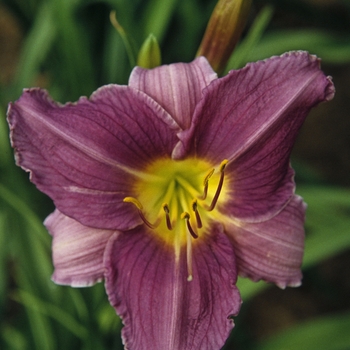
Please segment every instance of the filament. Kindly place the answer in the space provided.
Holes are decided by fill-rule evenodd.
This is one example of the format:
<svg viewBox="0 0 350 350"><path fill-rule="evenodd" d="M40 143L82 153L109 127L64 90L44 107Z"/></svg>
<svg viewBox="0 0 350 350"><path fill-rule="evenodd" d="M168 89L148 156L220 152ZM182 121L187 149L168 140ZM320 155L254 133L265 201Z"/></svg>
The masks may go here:
<svg viewBox="0 0 350 350"><path fill-rule="evenodd" d="M221 162L220 167L220 178L216 192L212 200L211 204L207 210L210 211L212 211L215 207L217 202L223 185L224 179L224 173L228 160L225 160Z"/></svg>
<svg viewBox="0 0 350 350"><path fill-rule="evenodd" d="M141 203L136 198L132 197L125 197L123 200L123 202L131 203L135 205L138 210L139 215L142 220L149 228L153 229L157 228L159 224L159 220L158 220L153 224L148 221L144 215L142 211L143 207Z"/></svg>
<svg viewBox="0 0 350 350"><path fill-rule="evenodd" d="M203 187L204 185L203 195L199 197L198 198L202 200L205 200L207 196L208 189L208 185L210 177L212 176L215 170L216 169L211 169L207 174L204 179Z"/></svg>
<svg viewBox="0 0 350 350"><path fill-rule="evenodd" d="M192 202L192 208L195 213L195 214L197 225L198 228L202 228L203 224L202 226L202 221L200 215L198 211L198 206L197 201L195 198Z"/></svg>
<svg viewBox="0 0 350 350"><path fill-rule="evenodd" d="M181 218L186 220L186 224L189 232L193 238L197 239L198 237L197 233L194 231L190 223L190 217L189 213L185 212L184 211L181 215Z"/></svg>
<svg viewBox="0 0 350 350"><path fill-rule="evenodd" d="M164 203L163 206L164 211L166 216L166 220L167 228L170 230L172 230L172 225L170 217L170 212L169 207L167 203Z"/></svg>

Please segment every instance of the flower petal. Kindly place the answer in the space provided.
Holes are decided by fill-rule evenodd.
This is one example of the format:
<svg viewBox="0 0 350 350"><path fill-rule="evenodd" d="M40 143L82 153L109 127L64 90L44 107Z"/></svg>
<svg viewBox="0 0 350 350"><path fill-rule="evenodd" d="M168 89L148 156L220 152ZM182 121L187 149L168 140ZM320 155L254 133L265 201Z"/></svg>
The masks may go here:
<svg viewBox="0 0 350 350"><path fill-rule="evenodd" d="M234 245L239 274L244 277L248 277L256 281L262 279L276 284L282 288L289 286L300 286L302 277L301 268L304 246L304 215L306 206L301 197L297 196L293 196L291 200L285 208L276 216L272 219L265 222L257 223L253 224L249 223L242 223L238 225L230 224L226 225L226 231Z"/></svg>
<svg viewBox="0 0 350 350"><path fill-rule="evenodd" d="M52 279L57 284L69 285L76 287L90 286L102 280L104 277L103 255L109 238L116 232L111 230L102 230L87 227L55 210L52 214L47 217L44 223L49 231L53 238L52 248L53 252L53 261L55 269Z"/></svg>
<svg viewBox="0 0 350 350"><path fill-rule="evenodd" d="M129 229L136 226L140 221L134 209L122 203L123 197L131 195L133 181L140 171L155 158L170 156L172 149L177 141L175 133L164 120L170 118L164 110L144 93L127 87L110 85L97 90L90 99L82 98L75 104L60 105L52 101L47 92L39 89L25 90L20 99L9 107L8 118L11 129L12 144L16 151L17 164L31 172L31 179L40 190L51 197L60 211L85 225L105 229Z"/></svg>
<svg viewBox="0 0 350 350"><path fill-rule="evenodd" d="M204 97L196 110L190 131L180 134L183 147L182 153L177 149L178 155L183 156L185 148L191 154L208 159L213 163L219 164L224 159L228 159L227 178L231 177L230 186L232 201L224 204L223 212L240 219L250 221L262 221L274 216L292 196L294 190L293 173L289 166L290 153L298 131L310 109L322 101L332 99L334 92L333 84L322 72L319 67L319 61L315 56L311 56L304 52L292 52L279 57L274 57L265 61L249 64L241 70L233 71L227 76L211 83L204 92Z"/></svg>
<svg viewBox="0 0 350 350"><path fill-rule="evenodd" d="M160 104L175 120L181 129L186 129L190 126L194 109L199 101L202 97L202 90L213 80L217 78L217 76L210 66L208 62L203 56L188 64L183 63L179 63L161 66L154 69L148 70L137 67L132 71L129 81L129 85L144 92Z"/></svg>
<svg viewBox="0 0 350 350"><path fill-rule="evenodd" d="M211 234L201 239L193 245L193 281L187 282L186 248L182 248L178 262L175 257L174 248L157 240L141 228L111 238L105 253L106 281L106 289L111 303L121 317L125 326L122 332L126 349L184 350L191 349L209 350L222 348L233 326L232 316L238 313L241 302L238 290L235 286L236 280L234 253L228 238L223 234L221 226L217 225Z"/></svg>

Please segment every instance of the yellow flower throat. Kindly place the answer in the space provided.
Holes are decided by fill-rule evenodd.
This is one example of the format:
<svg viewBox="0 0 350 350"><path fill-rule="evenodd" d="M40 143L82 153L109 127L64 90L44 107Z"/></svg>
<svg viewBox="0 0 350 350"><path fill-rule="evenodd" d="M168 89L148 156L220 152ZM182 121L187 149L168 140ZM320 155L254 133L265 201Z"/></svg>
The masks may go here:
<svg viewBox="0 0 350 350"><path fill-rule="evenodd" d="M181 161L166 159L158 160L146 168L135 184L133 190L135 197L125 197L124 202L131 203L135 205L142 220L151 230L158 237L175 248L176 257L179 257L181 247L186 245L187 251L188 279L192 279L191 257L192 245L198 238L207 233L205 229L209 227L209 220L218 220L221 215L215 208L220 195L220 202L225 201L224 180L224 173L228 160L222 161L217 170L209 162L192 158Z"/></svg>

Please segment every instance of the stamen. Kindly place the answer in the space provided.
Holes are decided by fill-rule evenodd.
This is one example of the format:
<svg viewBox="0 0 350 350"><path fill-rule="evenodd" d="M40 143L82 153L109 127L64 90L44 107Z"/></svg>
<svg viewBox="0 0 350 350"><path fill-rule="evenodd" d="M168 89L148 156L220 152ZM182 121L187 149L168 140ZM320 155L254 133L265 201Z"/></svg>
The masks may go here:
<svg viewBox="0 0 350 350"><path fill-rule="evenodd" d="M143 207L142 205L136 198L132 197L125 197L123 200L123 202L130 203L134 204L138 210L139 215L142 220L149 228L154 229L159 226L159 220L158 220L153 224L148 221L144 215L142 211Z"/></svg>
<svg viewBox="0 0 350 350"><path fill-rule="evenodd" d="M167 203L164 203L163 206L164 211L166 215L166 220L167 228L170 230L172 230L172 224L170 218L170 214L169 214L170 212L169 207Z"/></svg>
<svg viewBox="0 0 350 350"><path fill-rule="evenodd" d="M215 207L221 191L223 185L224 179L224 173L228 160L227 161L226 159L221 162L219 170L220 170L221 174L220 173L220 178L217 189L210 206L207 210L210 211L212 211Z"/></svg>
<svg viewBox="0 0 350 350"><path fill-rule="evenodd" d="M181 215L181 219L185 219L186 221L187 227L189 232L193 238L197 239L198 237L197 233L194 231L191 225L189 220L190 218L190 214L187 212L183 212Z"/></svg>
<svg viewBox="0 0 350 350"><path fill-rule="evenodd" d="M137 209L142 210L143 208L142 204L135 198L133 197L125 197L123 200L123 202L130 203L134 204L137 208Z"/></svg>
<svg viewBox="0 0 350 350"><path fill-rule="evenodd" d="M208 189L208 185L210 177L212 176L215 170L216 169L211 169L207 174L205 177L203 185L204 185L204 188L203 195L199 197L198 198L202 200L205 200L207 196Z"/></svg>
<svg viewBox="0 0 350 350"><path fill-rule="evenodd" d="M198 207L197 200L195 199L193 199L192 204L192 208L195 213L195 214L197 225L198 228L202 228L202 221L198 211Z"/></svg>
<svg viewBox="0 0 350 350"><path fill-rule="evenodd" d="M227 163L228 165L228 160L226 159L222 161L220 165L220 169L219 167L220 172L223 172L225 170Z"/></svg>

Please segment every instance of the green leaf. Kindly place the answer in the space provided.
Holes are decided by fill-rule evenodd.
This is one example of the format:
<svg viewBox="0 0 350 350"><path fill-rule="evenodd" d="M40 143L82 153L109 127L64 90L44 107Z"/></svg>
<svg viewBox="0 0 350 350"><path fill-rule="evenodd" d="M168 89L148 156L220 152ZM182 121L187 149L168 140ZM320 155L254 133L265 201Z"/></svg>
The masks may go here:
<svg viewBox="0 0 350 350"><path fill-rule="evenodd" d="M11 326L6 325L2 328L1 332L2 340L3 338L6 344L7 344L6 349L17 350L24 350L28 349L28 346L27 341L24 335L19 331Z"/></svg>
<svg viewBox="0 0 350 350"><path fill-rule="evenodd" d="M257 45L271 20L273 14L273 10L272 6L265 6L261 11L256 18L247 35L237 47L234 51L230 58L225 71L225 75L229 70L239 68L243 66L246 62L250 61L250 54L254 49Z"/></svg>
<svg viewBox="0 0 350 350"><path fill-rule="evenodd" d="M242 300L245 301L253 297L270 286L272 284L268 284L264 281L254 282L247 278L245 278L239 277L238 279L237 286L240 292Z"/></svg>
<svg viewBox="0 0 350 350"><path fill-rule="evenodd" d="M145 11L143 18L145 19L144 31L147 35L152 32L157 39L161 42L165 34L165 33L175 9L178 1L176 0L150 0Z"/></svg>
<svg viewBox="0 0 350 350"><path fill-rule="evenodd" d="M7 288L8 271L6 261L7 256L8 252L8 248L6 243L7 239L6 240L7 226L7 217L5 211L0 210L0 311L2 311L4 306L3 301L5 300L6 286ZM1 318L3 316L0 316L0 320Z"/></svg>
<svg viewBox="0 0 350 350"><path fill-rule="evenodd" d="M119 34L123 42L129 61L131 67L133 68L136 64L135 54L131 39L124 29L120 24L117 19L116 15L116 11L112 11L110 14L110 20L113 26L117 31Z"/></svg>
<svg viewBox="0 0 350 350"><path fill-rule="evenodd" d="M37 312L43 315L48 316L56 320L70 332L79 338L84 339L88 336L88 332L86 328L76 321L73 316L63 310L55 305L51 303L43 301L27 292L23 290L18 290L18 292L11 297L18 302L23 304L28 308Z"/></svg>
<svg viewBox="0 0 350 350"><path fill-rule="evenodd" d="M296 50L305 50L322 58L323 61L335 64L342 64L350 62L350 37L336 35L322 30L312 29L304 29L302 30L279 30L268 33L263 37L261 41L257 43L253 50L250 51L247 57L248 61L254 61L266 58L275 55L279 55L285 52Z"/></svg>
<svg viewBox="0 0 350 350"><path fill-rule="evenodd" d="M66 288L64 292L69 296L80 319L89 322L89 314L87 305L82 296L82 295L78 289L72 288Z"/></svg>
<svg viewBox="0 0 350 350"><path fill-rule="evenodd" d="M13 164L13 154L10 146L9 137L9 131L4 112L2 108L0 108L0 152L1 156L0 163L0 167L6 167Z"/></svg>
<svg viewBox="0 0 350 350"><path fill-rule="evenodd" d="M52 273L52 264L50 254L50 237L43 225L34 212L19 198L0 183L0 199L7 204L8 216L8 224L6 229L7 241L7 247L10 248L10 252L16 260L17 272L13 277L20 287L36 294L45 295L49 298L53 299L55 295L54 291L50 289L50 277ZM37 322L41 323L42 321L33 317L32 323L36 325Z"/></svg>
<svg viewBox="0 0 350 350"><path fill-rule="evenodd" d="M106 44L103 52L102 83L110 83L127 84L130 73L133 66L131 66L130 58L127 54L123 40L120 36L118 32L111 26L108 30L106 36Z"/></svg>
<svg viewBox="0 0 350 350"><path fill-rule="evenodd" d="M41 65L46 58L49 50L52 46L57 33L56 21L54 20L51 7L49 3L43 2L35 19L34 25L31 30L26 39L22 50L16 78L16 89L15 93L18 95L23 87L29 87L34 84L34 80L37 76Z"/></svg>
<svg viewBox="0 0 350 350"><path fill-rule="evenodd" d="M106 303L104 303L97 311L96 316L100 329L99 331L103 334L107 334L112 332L116 329L118 329L121 325L121 321L117 314L112 306Z"/></svg>
<svg viewBox="0 0 350 350"><path fill-rule="evenodd" d="M91 56L89 39L84 28L80 22L76 20L76 13L79 4L77 0L56 0L49 3L52 5L53 20L57 26L57 38L53 53L56 60L52 68L55 74L55 82L60 81L65 99L74 100L83 95L90 95L95 88L95 79L93 65Z"/></svg>
<svg viewBox="0 0 350 350"><path fill-rule="evenodd" d="M302 323L279 334L274 336L263 342L255 349L259 350L309 350L313 349L322 350L344 350L350 348L350 313L345 314L333 315Z"/></svg>
<svg viewBox="0 0 350 350"><path fill-rule="evenodd" d="M34 304L26 305L26 311L29 322L31 332L35 345L35 350L52 350L56 349L51 325L46 316L39 312L36 308L35 301ZM20 284L25 287L30 288L30 284L26 277L22 275L20 279Z"/></svg>
<svg viewBox="0 0 350 350"><path fill-rule="evenodd" d="M35 213L31 210L29 206L16 195L11 191L1 184L0 185L0 198L21 215L27 221L32 233L37 237L32 237L39 240L43 243L45 247L50 248L50 239L42 223Z"/></svg>
<svg viewBox="0 0 350 350"><path fill-rule="evenodd" d="M322 260L338 253L350 247L350 190L341 188L304 186L298 186L297 191L304 199L308 206L306 214L306 238L304 262L304 268L317 263Z"/></svg>

